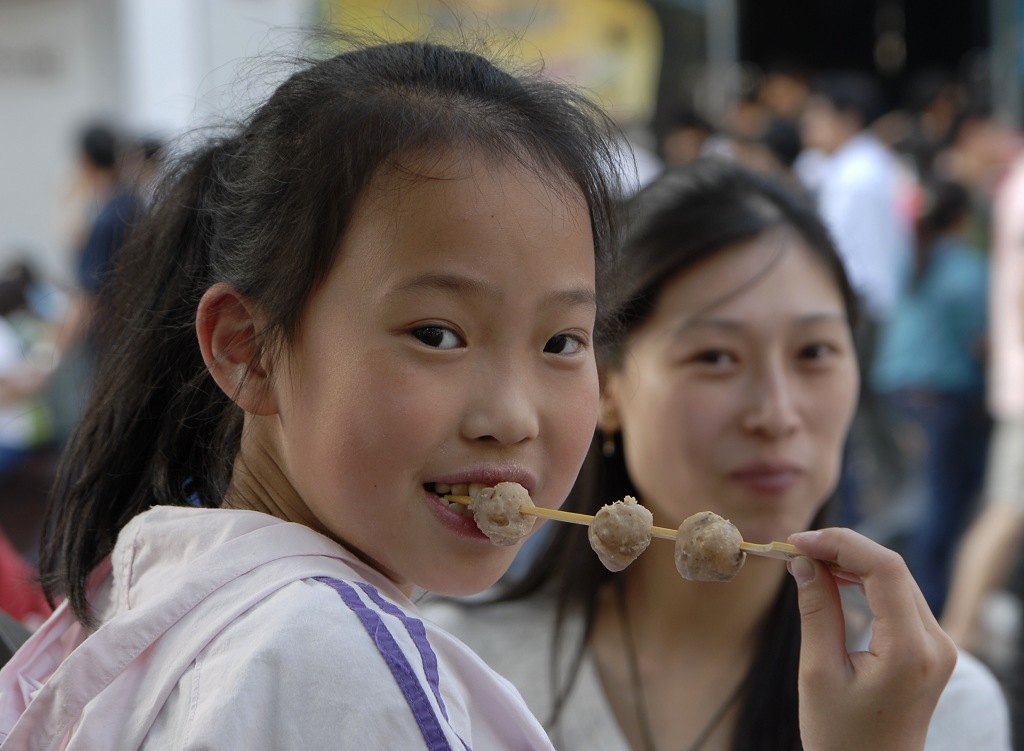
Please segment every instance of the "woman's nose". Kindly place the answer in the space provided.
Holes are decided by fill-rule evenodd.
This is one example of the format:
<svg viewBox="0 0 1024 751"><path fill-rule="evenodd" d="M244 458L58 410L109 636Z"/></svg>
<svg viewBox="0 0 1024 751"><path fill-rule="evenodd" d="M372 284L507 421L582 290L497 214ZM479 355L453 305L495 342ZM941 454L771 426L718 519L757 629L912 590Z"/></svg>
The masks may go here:
<svg viewBox="0 0 1024 751"><path fill-rule="evenodd" d="M752 383L749 392L750 398L743 419L744 429L772 438L784 437L796 430L799 424L799 415L794 398L795 394L794 386L782 367L771 367Z"/></svg>

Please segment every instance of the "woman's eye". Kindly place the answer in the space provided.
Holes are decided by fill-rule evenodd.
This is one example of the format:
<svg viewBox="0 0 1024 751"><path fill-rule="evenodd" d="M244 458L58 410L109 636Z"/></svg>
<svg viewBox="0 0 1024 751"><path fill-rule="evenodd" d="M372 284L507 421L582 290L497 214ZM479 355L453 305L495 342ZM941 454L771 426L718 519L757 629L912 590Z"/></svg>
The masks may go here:
<svg viewBox="0 0 1024 751"><path fill-rule="evenodd" d="M822 360L836 353L835 348L825 343L816 343L800 349L800 358L818 361L816 360Z"/></svg>
<svg viewBox="0 0 1024 751"><path fill-rule="evenodd" d="M548 353L566 355L576 354L584 349L585 345L580 337L572 334L560 334L553 337L546 342L543 352Z"/></svg>
<svg viewBox="0 0 1024 751"><path fill-rule="evenodd" d="M462 339L450 328L439 326L427 326L415 329L411 332L414 337L427 346L432 348L445 350L457 348L462 345Z"/></svg>
<svg viewBox="0 0 1024 751"><path fill-rule="evenodd" d="M694 360L700 363L716 367L726 367L735 363L735 358L727 352L718 350L710 350L699 353L695 356Z"/></svg>

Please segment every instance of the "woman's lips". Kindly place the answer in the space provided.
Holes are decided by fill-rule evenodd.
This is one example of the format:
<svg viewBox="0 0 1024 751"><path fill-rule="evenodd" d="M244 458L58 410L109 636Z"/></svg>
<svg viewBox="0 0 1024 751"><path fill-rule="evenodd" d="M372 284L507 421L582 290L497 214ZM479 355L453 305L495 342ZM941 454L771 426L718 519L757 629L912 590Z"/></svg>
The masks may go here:
<svg viewBox="0 0 1024 751"><path fill-rule="evenodd" d="M731 478L742 485L758 492L767 493L779 493L787 491L797 483L803 476L803 470L798 467L790 465L777 465L758 464L742 467L730 473Z"/></svg>

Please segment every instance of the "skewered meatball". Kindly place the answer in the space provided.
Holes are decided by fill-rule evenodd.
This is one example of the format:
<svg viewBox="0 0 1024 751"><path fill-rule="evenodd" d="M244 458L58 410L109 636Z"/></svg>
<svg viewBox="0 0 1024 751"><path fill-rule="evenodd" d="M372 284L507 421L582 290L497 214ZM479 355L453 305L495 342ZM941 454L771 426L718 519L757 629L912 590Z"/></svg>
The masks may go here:
<svg viewBox="0 0 1024 751"><path fill-rule="evenodd" d="M697 581L724 582L731 581L743 566L746 556L740 547L742 538L737 528L729 521L710 511L703 511L688 518L679 526L675 547L675 561L678 572L685 579Z"/></svg>
<svg viewBox="0 0 1024 751"><path fill-rule="evenodd" d="M528 534L533 528L536 518L523 515L520 511L520 506L535 506L525 488L517 483L501 482L492 487L486 487L472 493L472 500L469 506L478 527L494 543L500 545L513 545Z"/></svg>
<svg viewBox="0 0 1024 751"><path fill-rule="evenodd" d="M597 513L588 529L588 537L592 547L605 567L611 571L621 571L636 559L649 545L652 537L653 517L650 511L640 504L631 496L627 496L622 500L603 506Z"/></svg>

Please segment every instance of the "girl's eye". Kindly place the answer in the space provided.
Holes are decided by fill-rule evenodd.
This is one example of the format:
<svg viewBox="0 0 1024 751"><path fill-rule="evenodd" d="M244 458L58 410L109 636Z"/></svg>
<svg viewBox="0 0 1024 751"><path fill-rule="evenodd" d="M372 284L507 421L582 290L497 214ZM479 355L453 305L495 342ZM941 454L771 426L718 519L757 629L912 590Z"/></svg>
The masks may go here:
<svg viewBox="0 0 1024 751"><path fill-rule="evenodd" d="M579 336L571 334L559 334L547 340L543 352L548 353L564 355L571 355L581 352L585 347L585 343Z"/></svg>
<svg viewBox="0 0 1024 751"><path fill-rule="evenodd" d="M463 344L461 337L450 328L439 326L425 326L411 331L412 335L425 345L432 348L445 350L457 348Z"/></svg>

